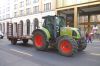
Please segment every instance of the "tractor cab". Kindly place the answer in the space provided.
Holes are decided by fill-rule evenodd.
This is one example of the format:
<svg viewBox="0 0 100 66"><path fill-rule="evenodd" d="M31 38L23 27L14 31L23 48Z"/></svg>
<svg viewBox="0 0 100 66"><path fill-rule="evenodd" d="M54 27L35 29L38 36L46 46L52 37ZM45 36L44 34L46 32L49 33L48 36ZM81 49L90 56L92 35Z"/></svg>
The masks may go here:
<svg viewBox="0 0 100 66"><path fill-rule="evenodd" d="M76 38L78 39L82 38L81 37L80 33L77 28L69 27L68 28L65 20L64 17L60 16L45 16L47 17L43 17L44 21L43 26L42 24L42 28L41 28L34 30L32 34L33 34L32 41L33 39L33 43L36 49L41 50L45 50L49 48L47 47L54 47L58 49L56 50L58 50L60 54L67 56L71 56L77 53L78 50L81 51L85 49L87 44L86 45L84 41L83 43L83 38L82 40L78 42L76 39Z"/></svg>
<svg viewBox="0 0 100 66"><path fill-rule="evenodd" d="M49 32L51 36L51 39L55 39L60 36L66 35L79 39L80 37L80 31L79 33L77 28L69 27L68 28L64 17L60 16L47 16L42 18L44 19L43 27L47 29Z"/></svg>
<svg viewBox="0 0 100 66"><path fill-rule="evenodd" d="M47 17L43 17L44 21L43 26L45 28L49 31L52 38L56 38L56 37L60 36L60 27L66 27L66 23L64 17L58 16L45 16Z"/></svg>

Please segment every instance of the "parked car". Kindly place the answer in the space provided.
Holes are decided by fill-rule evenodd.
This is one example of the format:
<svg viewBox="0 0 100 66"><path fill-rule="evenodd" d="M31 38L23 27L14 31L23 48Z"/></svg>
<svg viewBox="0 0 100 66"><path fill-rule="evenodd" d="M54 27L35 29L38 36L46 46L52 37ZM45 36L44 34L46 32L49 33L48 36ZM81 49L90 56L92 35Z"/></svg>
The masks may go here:
<svg viewBox="0 0 100 66"><path fill-rule="evenodd" d="M3 39L4 36L2 32L0 30L0 39Z"/></svg>

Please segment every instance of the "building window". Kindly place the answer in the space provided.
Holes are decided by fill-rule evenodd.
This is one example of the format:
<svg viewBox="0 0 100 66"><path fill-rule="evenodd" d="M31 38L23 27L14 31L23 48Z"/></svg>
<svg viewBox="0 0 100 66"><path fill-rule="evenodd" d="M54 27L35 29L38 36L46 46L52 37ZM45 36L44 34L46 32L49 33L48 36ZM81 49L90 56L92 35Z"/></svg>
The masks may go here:
<svg viewBox="0 0 100 66"><path fill-rule="evenodd" d="M51 2L51 0L44 0L44 2Z"/></svg>
<svg viewBox="0 0 100 66"><path fill-rule="evenodd" d="M14 12L14 17L17 17L17 12Z"/></svg>
<svg viewBox="0 0 100 66"><path fill-rule="evenodd" d="M15 4L14 7L14 9L17 9L17 4Z"/></svg>
<svg viewBox="0 0 100 66"><path fill-rule="evenodd" d="M77 2L80 2L76 0L63 0L62 3L66 5L65 6L73 5Z"/></svg>
<svg viewBox="0 0 100 66"><path fill-rule="evenodd" d="M45 0L43 1L47 1L49 0Z"/></svg>
<svg viewBox="0 0 100 66"><path fill-rule="evenodd" d="M0 9L0 13L1 15L1 11Z"/></svg>
<svg viewBox="0 0 100 66"><path fill-rule="evenodd" d="M17 2L19 0L14 0L14 2Z"/></svg>
<svg viewBox="0 0 100 66"><path fill-rule="evenodd" d="M26 9L26 14L31 14L31 9L29 8Z"/></svg>
<svg viewBox="0 0 100 66"><path fill-rule="evenodd" d="M1 17L0 15L0 19L1 21Z"/></svg>
<svg viewBox="0 0 100 66"><path fill-rule="evenodd" d="M5 9L4 8L3 13L5 13Z"/></svg>
<svg viewBox="0 0 100 66"><path fill-rule="evenodd" d="M33 3L36 3L40 0L33 0Z"/></svg>
<svg viewBox="0 0 100 66"><path fill-rule="evenodd" d="M5 19L5 15L3 15L3 19Z"/></svg>
<svg viewBox="0 0 100 66"><path fill-rule="evenodd" d="M20 3L20 7L24 7L24 1L23 1L21 2Z"/></svg>
<svg viewBox="0 0 100 66"><path fill-rule="evenodd" d="M34 6L33 9L33 13L38 13L39 11L39 6Z"/></svg>
<svg viewBox="0 0 100 66"><path fill-rule="evenodd" d="M10 14L6 14L6 18L10 18Z"/></svg>
<svg viewBox="0 0 100 66"><path fill-rule="evenodd" d="M26 5L30 5L31 3L31 1L30 0L26 0Z"/></svg>
<svg viewBox="0 0 100 66"><path fill-rule="evenodd" d="M24 10L20 10L20 15L23 16L24 14Z"/></svg>
<svg viewBox="0 0 100 66"><path fill-rule="evenodd" d="M48 3L44 4L44 11L50 11L51 9L51 3Z"/></svg>
<svg viewBox="0 0 100 66"><path fill-rule="evenodd" d="M7 7L7 11L6 9L7 12L10 11L10 7Z"/></svg>

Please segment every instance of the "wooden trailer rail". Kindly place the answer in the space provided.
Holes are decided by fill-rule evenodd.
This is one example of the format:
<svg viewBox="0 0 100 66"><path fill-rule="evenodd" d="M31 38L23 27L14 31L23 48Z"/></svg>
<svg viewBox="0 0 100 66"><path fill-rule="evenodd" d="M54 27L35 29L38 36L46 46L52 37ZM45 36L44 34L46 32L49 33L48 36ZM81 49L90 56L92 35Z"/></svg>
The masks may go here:
<svg viewBox="0 0 100 66"><path fill-rule="evenodd" d="M7 23L7 38L13 37L13 24L11 23Z"/></svg>
<svg viewBox="0 0 100 66"><path fill-rule="evenodd" d="M19 37L23 36L23 31L22 26L23 25L19 24L17 26L17 36Z"/></svg>

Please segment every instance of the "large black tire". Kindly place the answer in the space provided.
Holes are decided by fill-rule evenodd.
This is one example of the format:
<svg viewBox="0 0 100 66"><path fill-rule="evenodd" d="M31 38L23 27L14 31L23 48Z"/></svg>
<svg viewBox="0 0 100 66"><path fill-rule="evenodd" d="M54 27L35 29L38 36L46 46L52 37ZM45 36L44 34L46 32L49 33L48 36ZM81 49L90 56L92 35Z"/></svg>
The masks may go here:
<svg viewBox="0 0 100 66"><path fill-rule="evenodd" d="M60 54L66 56L71 56L77 53L78 46L76 41L73 39L67 36L64 36L60 37L57 41L57 47Z"/></svg>
<svg viewBox="0 0 100 66"><path fill-rule="evenodd" d="M85 39L83 38L82 37L80 42L78 42L78 51L82 51L87 47L87 43Z"/></svg>
<svg viewBox="0 0 100 66"><path fill-rule="evenodd" d="M11 44L16 45L17 41L16 39L11 39Z"/></svg>
<svg viewBox="0 0 100 66"><path fill-rule="evenodd" d="M38 29L34 31L33 34L33 43L36 49L44 51L45 50L48 48L47 37L45 33L41 30Z"/></svg>
<svg viewBox="0 0 100 66"><path fill-rule="evenodd" d="M28 43L28 39L23 39L23 43L26 44Z"/></svg>

